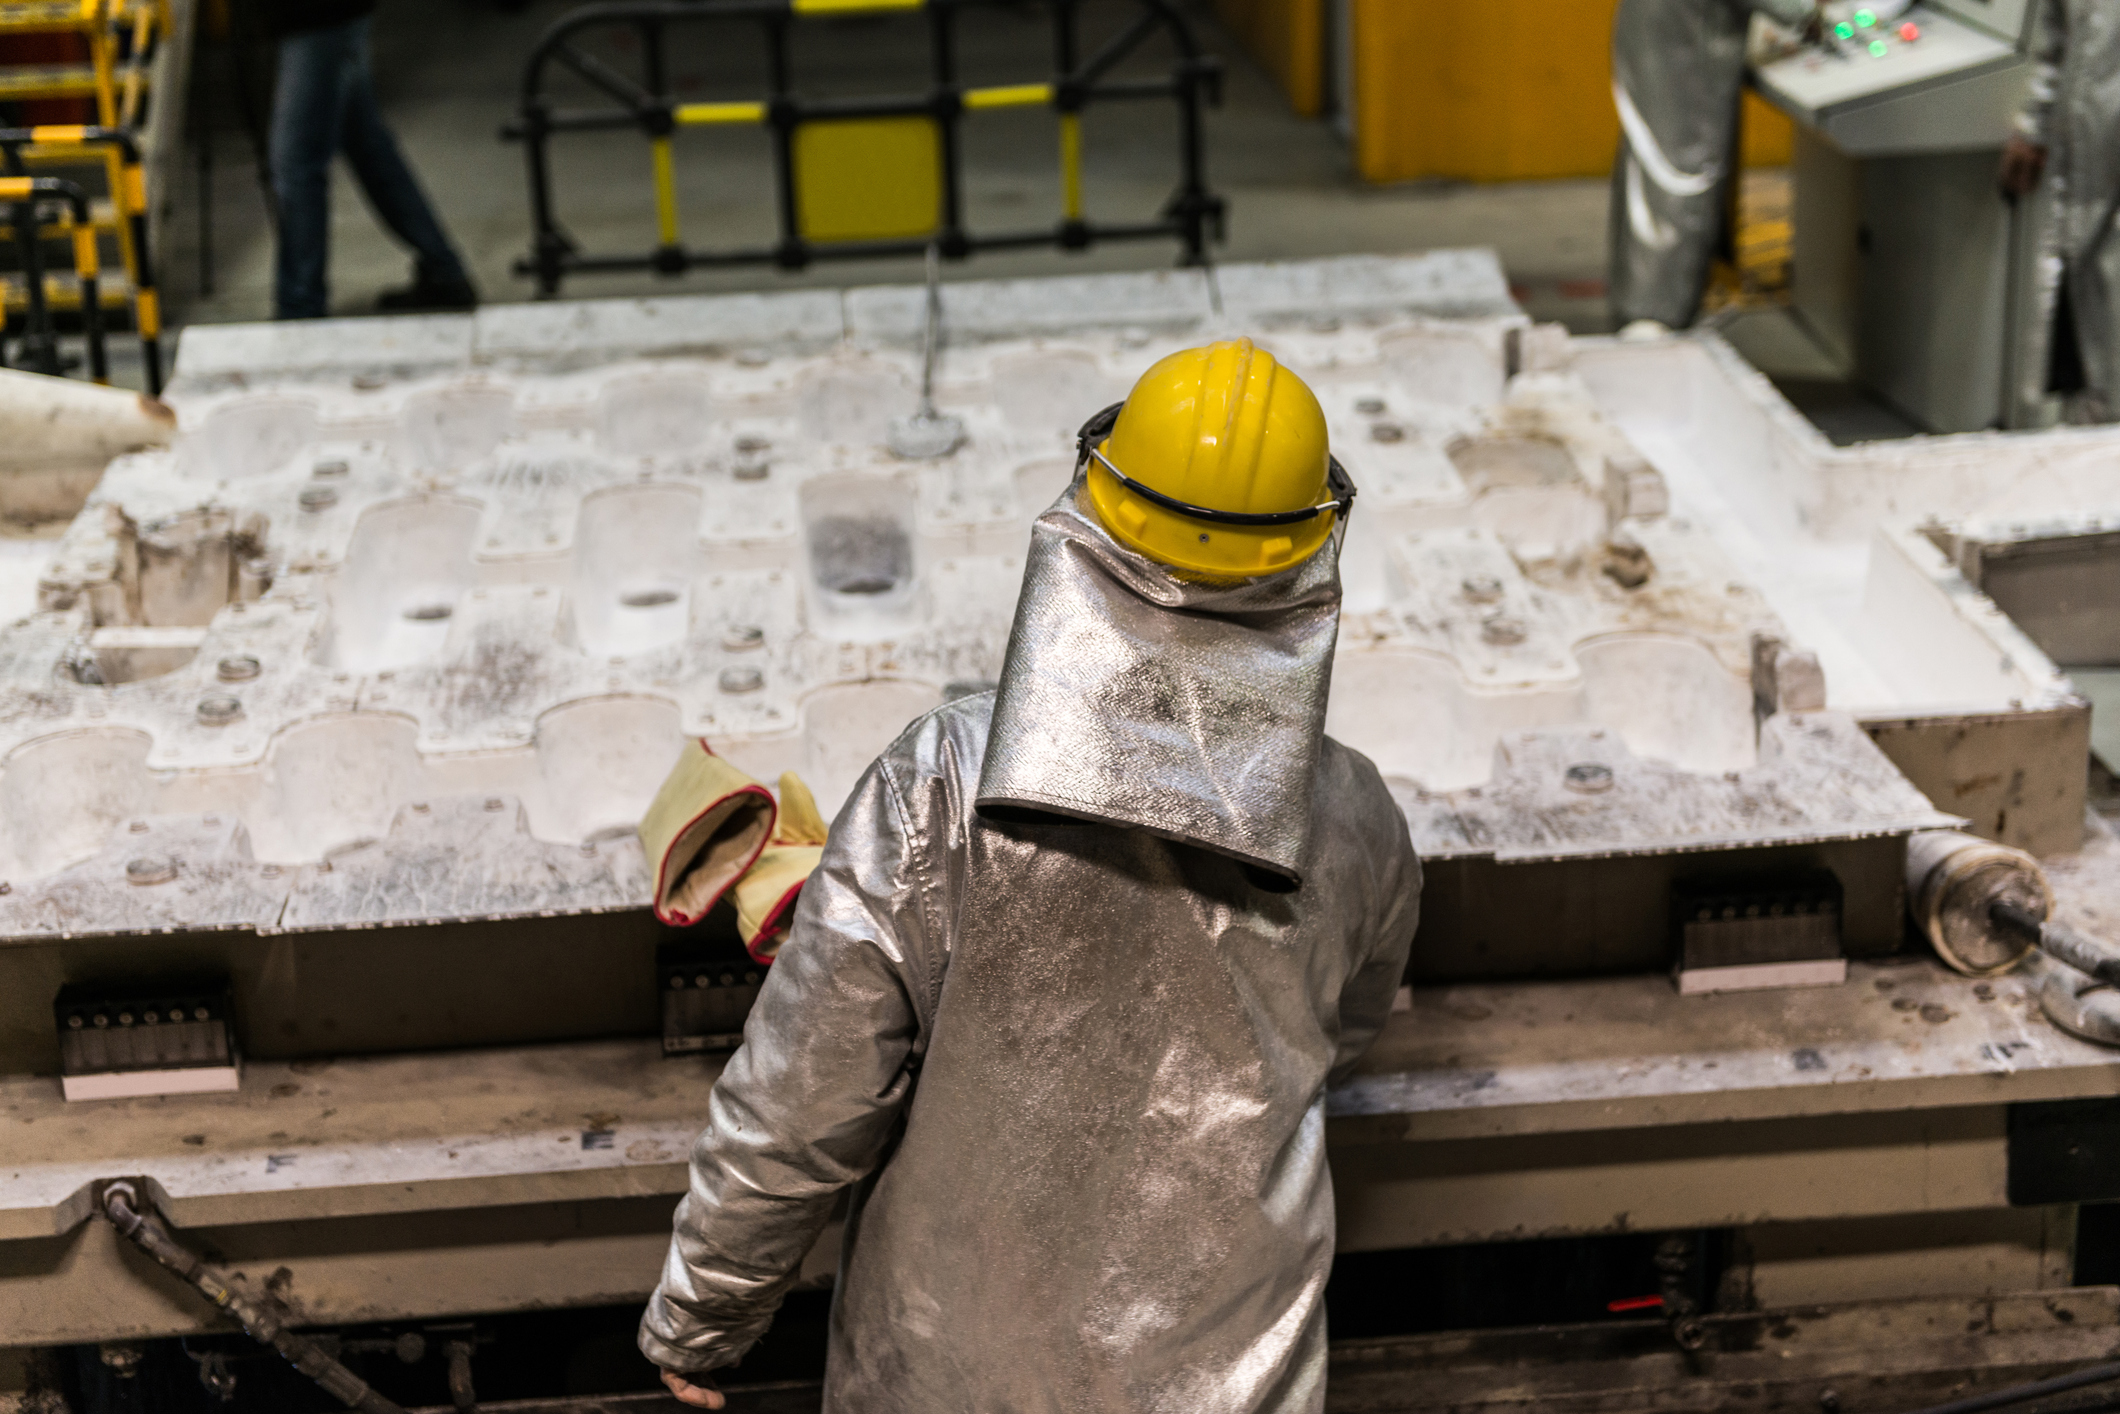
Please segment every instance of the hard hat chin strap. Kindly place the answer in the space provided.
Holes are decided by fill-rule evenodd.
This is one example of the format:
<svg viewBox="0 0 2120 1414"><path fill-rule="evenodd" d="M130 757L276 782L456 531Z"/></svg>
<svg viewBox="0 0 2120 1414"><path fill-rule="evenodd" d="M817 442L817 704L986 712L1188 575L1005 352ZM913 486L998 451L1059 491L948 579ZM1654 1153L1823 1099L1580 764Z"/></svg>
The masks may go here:
<svg viewBox="0 0 2120 1414"><path fill-rule="evenodd" d="M1216 524L1247 526L1280 526L1304 522L1329 511L1336 511L1343 524L1356 498L1357 488L1336 458L1328 456L1327 488L1332 498L1316 505L1283 512L1255 513L1233 512L1198 506L1167 495L1126 475L1104 453L1100 443L1109 435L1124 404L1120 402L1101 411L1086 422L1078 434L1078 467L1093 458L1124 488L1152 504L1187 517Z"/></svg>

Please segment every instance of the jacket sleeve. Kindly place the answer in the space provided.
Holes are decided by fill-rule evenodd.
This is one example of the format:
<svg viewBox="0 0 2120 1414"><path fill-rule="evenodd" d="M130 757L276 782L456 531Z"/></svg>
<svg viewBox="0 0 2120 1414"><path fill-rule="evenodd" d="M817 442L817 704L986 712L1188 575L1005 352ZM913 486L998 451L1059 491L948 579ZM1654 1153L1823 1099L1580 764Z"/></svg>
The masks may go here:
<svg viewBox="0 0 2120 1414"><path fill-rule="evenodd" d="M1411 843L1404 816L1388 797L1391 848L1380 851L1376 901L1371 921L1368 956L1343 988L1339 1008L1339 1042L1328 1086L1341 1084L1384 1026L1405 973L1412 940L1418 924L1422 870Z"/></svg>
<svg viewBox="0 0 2120 1414"><path fill-rule="evenodd" d="M1818 8L1816 0L1739 0L1742 9L1748 12L1760 14L1777 23L1791 29L1800 29Z"/></svg>
<svg viewBox="0 0 2120 1414"><path fill-rule="evenodd" d="M930 1006L927 939L912 886L911 839L900 797L880 761L865 777L835 825L818 870L804 890L793 926L745 1027L744 1040L708 1097L709 1122L692 1149L689 1191L679 1204L664 1272L641 1322L638 1344L650 1360L668 1370L698 1373L735 1362L763 1335L841 1192L877 1166L910 1094L909 1057L922 1044Z"/></svg>
<svg viewBox="0 0 2120 1414"><path fill-rule="evenodd" d="M2042 147L2050 145L2052 134L2052 113L2061 86L2061 71L2067 49L2068 29L2066 0L2041 0L2031 54L2033 65L2025 102L2014 121L2018 134Z"/></svg>

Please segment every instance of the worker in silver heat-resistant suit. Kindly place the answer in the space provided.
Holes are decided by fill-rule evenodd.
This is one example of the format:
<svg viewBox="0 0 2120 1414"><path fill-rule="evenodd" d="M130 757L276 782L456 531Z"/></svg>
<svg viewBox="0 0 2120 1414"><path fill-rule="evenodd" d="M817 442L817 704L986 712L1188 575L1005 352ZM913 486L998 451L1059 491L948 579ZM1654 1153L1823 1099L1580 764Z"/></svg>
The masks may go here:
<svg viewBox="0 0 2120 1414"><path fill-rule="evenodd" d="M2001 184L2013 198L2028 195L2043 175L2052 183L2054 216L2046 241L2062 266L2051 329L2047 390L2070 396L2070 420L2105 422L2120 417L2120 243L2112 233L2120 211L2120 7L2107 0L2041 0L2032 88L2004 154Z"/></svg>
<svg viewBox="0 0 2120 1414"><path fill-rule="evenodd" d="M869 770L840 814L734 1056L713 1089L665 1270L641 1324L640 1346L686 1403L721 1407L706 1372L734 1363L759 1339L842 1192L852 1191L835 1296L824 1408L837 1414L1093 1414L1101 1410L1220 1414L1321 1410L1326 1368L1324 1287L1336 1242L1325 1142L1325 1091L1383 1027L1406 964L1421 880L1405 822L1371 762L1322 734L1340 596L1335 532L1354 499L1309 388L1245 339L1171 355L1086 428L1074 484L1034 525L1021 597L996 691L958 699L915 721Z"/></svg>
<svg viewBox="0 0 2120 1414"><path fill-rule="evenodd" d="M1727 212L1750 22L1755 11L1792 28L1807 29L1815 24L1814 0L1621 0L1615 20L1612 61L1614 97L1623 129L1610 196L1608 295L1616 329L1647 321L1672 329L1690 326L1698 312Z"/></svg>

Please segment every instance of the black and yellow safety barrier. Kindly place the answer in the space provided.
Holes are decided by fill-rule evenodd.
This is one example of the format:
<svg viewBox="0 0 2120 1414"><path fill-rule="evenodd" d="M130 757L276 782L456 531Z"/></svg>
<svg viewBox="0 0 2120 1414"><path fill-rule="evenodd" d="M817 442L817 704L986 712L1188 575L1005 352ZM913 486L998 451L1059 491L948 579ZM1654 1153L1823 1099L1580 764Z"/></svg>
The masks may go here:
<svg viewBox="0 0 2120 1414"><path fill-rule="evenodd" d="M12 206L11 220L28 290L30 327L23 339L24 352L32 370L56 375L62 372L53 312L44 297L39 206L62 203L70 220L75 275L80 291L80 314L91 376L98 384L110 382L99 292L100 260L87 192L76 183L53 177L0 176L0 202Z"/></svg>
<svg viewBox="0 0 2120 1414"><path fill-rule="evenodd" d="M1206 263L1209 240L1221 238L1225 204L1205 187L1201 106L1219 99L1220 62L1201 52L1185 22L1165 0L1132 0L1136 14L1086 56L1081 53L1081 0L1055 0L1053 73L1043 81L974 88L959 81L954 57L957 15L968 8L1010 4L1013 0L612 0L563 15L541 38L527 65L519 118L503 135L526 144L535 246L514 268L550 297L569 274L653 271L673 276L695 267L766 264L799 270L814 260L920 254L932 245L953 259L978 251L1055 245L1077 251L1102 241L1175 237L1190 264ZM656 246L638 255L583 254L555 219L549 148L557 134L637 128L648 138L656 208ZM771 247L699 249L684 242L677 197L675 139L680 129L725 125L761 126L771 135L780 237ZM1057 223L1041 229L977 232L965 228L959 130L967 115L1027 106L1056 112L1062 206ZM1179 114L1178 180L1173 193L1153 222L1092 222L1085 212L1081 115L1094 102L1174 100ZM896 11L925 20L932 59L925 88L901 96L805 98L792 85L790 31L808 19ZM768 74L763 95L750 101L682 102L671 93L666 72L666 32L671 26L753 24L763 31ZM1116 67L1158 34L1177 52L1168 74L1146 80L1113 78ZM625 31L640 59L638 76L618 69L579 43L600 29ZM547 90L554 70L570 72L614 105L607 108L558 108Z"/></svg>
<svg viewBox="0 0 2120 1414"><path fill-rule="evenodd" d="M65 148L108 149L116 158L111 190L112 207L122 228L121 253L128 261L135 330L140 341L147 392L159 396L163 384L159 339L159 296L149 244L149 203L140 150L134 135L125 129L83 125L42 125L22 128L0 128L0 155L13 181L33 180L23 175L24 155L32 149ZM94 222L85 209L74 217L72 232L77 276L82 276L81 315L85 331L93 319L96 328L92 358L102 358L101 304L96 295L97 259ZM32 328L50 325L52 310L44 292L41 249L34 238L24 243L21 214L16 215L17 248L23 251L25 292ZM55 183L77 192L82 189L70 182ZM89 263L84 277L81 261L85 251ZM87 310L90 303L97 304L93 315Z"/></svg>
<svg viewBox="0 0 2120 1414"><path fill-rule="evenodd" d="M0 35L78 34L85 42L88 63L0 64L0 98L16 101L68 98L93 98L101 125L135 124L141 116L145 100L148 67L156 45L171 31L171 13L165 0L0 0Z"/></svg>

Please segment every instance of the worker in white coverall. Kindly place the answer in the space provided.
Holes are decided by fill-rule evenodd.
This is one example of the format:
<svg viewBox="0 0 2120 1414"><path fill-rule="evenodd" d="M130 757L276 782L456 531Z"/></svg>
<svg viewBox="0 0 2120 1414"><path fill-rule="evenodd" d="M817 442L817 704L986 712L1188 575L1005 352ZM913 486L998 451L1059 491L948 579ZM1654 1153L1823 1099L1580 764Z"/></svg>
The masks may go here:
<svg viewBox="0 0 2120 1414"><path fill-rule="evenodd" d="M1022 593L996 691L958 699L919 719L871 766L840 813L734 1055L713 1090L664 1273L641 1324L640 1346L686 1403L721 1407L708 1376L758 1342L840 1196L852 1189L833 1312L824 1409L844 1414L1319 1411L1327 1369L1323 1291L1335 1246L1323 1098L1386 1021L1415 928L1421 874L1403 818L1371 762L1322 733L1339 607L1338 538L1354 489L1327 453L1324 419L1312 391L1265 352L1240 339L1167 357L1084 430L1075 482L1034 524Z"/></svg>
<svg viewBox="0 0 2120 1414"><path fill-rule="evenodd" d="M1725 223L1737 151L1738 122L1750 19L1757 12L1794 29L1815 33L1817 8L1813 0L1619 0L1613 39L1613 92L1623 131L1613 173L1609 215L1609 299L1615 327L1628 334L1687 327L1695 320Z"/></svg>
<svg viewBox="0 0 2120 1414"><path fill-rule="evenodd" d="M2070 420L2099 423L2120 417L2120 243L2112 235L2120 210L2120 7L2108 0L2041 0L2033 85L2004 153L2001 181L2011 198L2027 196L2044 176L2052 183L2054 216L2047 240L2061 267L2051 328L2047 391L2068 395Z"/></svg>

